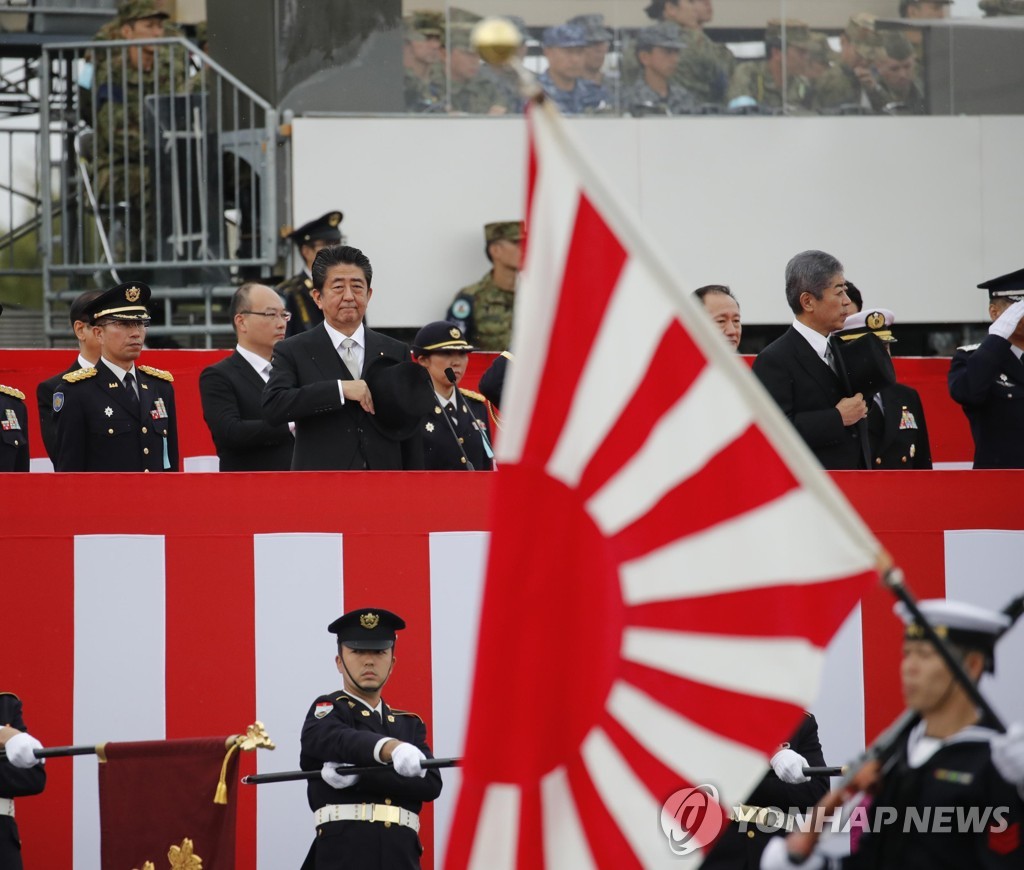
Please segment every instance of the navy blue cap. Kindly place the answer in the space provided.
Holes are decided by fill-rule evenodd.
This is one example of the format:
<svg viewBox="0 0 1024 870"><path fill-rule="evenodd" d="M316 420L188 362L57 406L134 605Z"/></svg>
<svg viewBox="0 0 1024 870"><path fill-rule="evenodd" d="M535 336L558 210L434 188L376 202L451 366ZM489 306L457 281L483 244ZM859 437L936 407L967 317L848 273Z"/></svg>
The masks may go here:
<svg viewBox="0 0 1024 870"><path fill-rule="evenodd" d="M394 647L397 631L406 628L405 621L392 612L377 608L360 608L346 613L328 625L328 631L337 635L337 642L353 649L368 650L382 650Z"/></svg>

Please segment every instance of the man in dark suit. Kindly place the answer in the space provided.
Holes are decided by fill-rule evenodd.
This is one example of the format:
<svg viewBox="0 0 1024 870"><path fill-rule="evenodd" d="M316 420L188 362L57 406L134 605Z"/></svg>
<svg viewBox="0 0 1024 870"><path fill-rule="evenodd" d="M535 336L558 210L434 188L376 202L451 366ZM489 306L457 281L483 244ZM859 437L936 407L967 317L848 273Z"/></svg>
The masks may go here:
<svg viewBox="0 0 1024 870"><path fill-rule="evenodd" d="M870 468L883 470L910 469L932 469L932 463L926 422L922 402L916 390L904 384L893 382L875 391L864 389L869 409L867 420L871 459ZM848 317L843 329L832 337L843 342L843 355L849 363L850 356L847 351L851 343L873 336L884 345L883 358L887 365L888 360L884 355L896 341L892 328L895 317L889 309L869 307Z"/></svg>
<svg viewBox="0 0 1024 870"><path fill-rule="evenodd" d="M73 333L78 341L79 351L77 358L69 368L39 383L36 392L42 439L48 455L53 461L56 454L56 425L53 406L53 397L64 374L81 369L95 366L101 355L99 341L93 334L90 319L85 313L85 308L104 291L90 290L82 293L73 300L69 309L69 316Z"/></svg>
<svg viewBox="0 0 1024 870"><path fill-rule="evenodd" d="M264 421L262 413L262 393L269 376L274 345L284 338L286 324L290 316L281 297L269 287L255 283L245 283L237 290L231 302L230 312L237 339L236 349L230 356L204 369L199 378L199 386L205 420L215 443L221 471L270 471L290 469L294 440L287 423L273 426Z"/></svg>
<svg viewBox="0 0 1024 870"><path fill-rule="evenodd" d="M420 867L419 814L423 803L435 800L443 789L439 771L425 769L421 763L431 756L424 723L417 714L391 708L380 696L396 662L394 651L396 632L406 627L403 620L391 612L373 607L348 612L330 624L328 630L337 636L336 666L343 679L343 688L318 697L308 711L301 732L300 768L309 771L321 770L321 777L308 783L307 798L315 816L316 835L302 870L393 868L397 870L416 870ZM367 767L380 764L380 770L368 774L346 775L344 765Z"/></svg>
<svg viewBox="0 0 1024 870"><path fill-rule="evenodd" d="M990 292L989 314L992 321L988 336L979 344L959 348L953 357L948 377L950 396L961 405L968 419L975 446L974 468L1024 468L1024 268L977 286Z"/></svg>
<svg viewBox="0 0 1024 870"><path fill-rule="evenodd" d="M44 766L34 755L34 750L42 747L41 743L29 734L22 716L22 701L11 692L0 691L0 747L5 750L6 756L0 759L0 867L4 870L22 870L23 865L18 830L15 820L14 799L41 793L46 785L46 775Z"/></svg>
<svg viewBox="0 0 1024 870"><path fill-rule="evenodd" d="M264 418L272 425L295 421L295 441L292 470L395 470L423 468L422 447L417 430L420 417L432 409L430 380L426 370L412 362L408 345L364 327L363 319L371 296L372 266L361 250L347 246L331 246L319 251L312 267L313 297L325 316L324 323L275 345L270 378L263 395Z"/></svg>
<svg viewBox="0 0 1024 870"><path fill-rule="evenodd" d="M866 467L858 423L867 416L867 407L862 394L846 395L829 337L832 332L843 328L849 309L842 264L828 253L811 250L795 255L786 266L786 298L795 316L792 326L780 337L759 353L752 369L825 469L857 469Z"/></svg>
<svg viewBox="0 0 1024 870"><path fill-rule="evenodd" d="M93 334L100 341L101 357L96 366L66 373L52 397L57 429L57 448L54 463L56 471L178 471L177 417L171 373L135 363L143 348L151 289L141 282L127 282L101 293L85 310L92 323Z"/></svg>

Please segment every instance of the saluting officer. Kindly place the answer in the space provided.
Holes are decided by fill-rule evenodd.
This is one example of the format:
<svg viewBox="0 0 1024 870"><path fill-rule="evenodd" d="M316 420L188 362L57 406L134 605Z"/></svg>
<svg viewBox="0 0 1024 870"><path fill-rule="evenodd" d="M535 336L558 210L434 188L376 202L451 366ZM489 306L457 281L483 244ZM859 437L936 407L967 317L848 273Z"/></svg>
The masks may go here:
<svg viewBox="0 0 1024 870"><path fill-rule="evenodd" d="M492 470L492 457L486 400L482 394L457 387L467 368L468 354L476 349L467 342L460 328L446 321L428 323L418 331L413 344L413 352L418 363L426 369L430 376L435 402L432 413L421 424L426 470ZM454 377L454 383L445 373L450 369Z"/></svg>
<svg viewBox="0 0 1024 870"><path fill-rule="evenodd" d="M884 470L907 469L932 469L932 460L924 410L918 391L897 381L884 386L872 395L865 393L868 406L868 432L871 455L871 468ZM890 309L869 307L846 318L843 329L832 335L843 342L843 356L849 361L850 355L846 349L849 343L873 334L891 355L891 345L897 341L891 330L896 316Z"/></svg>
<svg viewBox="0 0 1024 870"><path fill-rule="evenodd" d="M327 627L337 638L336 664L345 688L318 697L309 709L302 729L300 765L303 770L321 770L321 779L309 782L307 797L314 814L317 835L303 865L303 870L420 868L419 813L423 803L435 800L441 792L442 782L437 770L425 770L420 763L433 755L426 741L426 728L419 715L390 708L380 695L395 665L394 645L397 631L405 628L405 622L392 612L375 608L365 608L345 613ZM379 773L344 775L344 766L369 766L381 764Z"/></svg>
<svg viewBox="0 0 1024 870"><path fill-rule="evenodd" d="M959 348L952 360L948 381L951 397L962 406L969 422L975 447L974 468L1024 468L1024 325L1024 268L977 285L989 291L989 335L980 343Z"/></svg>
<svg viewBox="0 0 1024 870"><path fill-rule="evenodd" d="M100 343L102 356L96 366L67 373L52 398L57 427L57 453L54 463L56 471L178 471L178 440L172 375L166 371L134 363L142 351L149 319L147 305L152 291L142 282L126 282L104 292L86 307L93 333Z"/></svg>
<svg viewBox="0 0 1024 870"><path fill-rule="evenodd" d="M297 247L303 262L303 271L280 283L275 289L285 298L286 306L291 316L287 324L286 338L307 330L322 322L324 318L323 312L313 300L312 293L314 289L311 270L318 251L327 246L340 244L342 236L339 226L343 218L342 211L332 211L307 223L290 233L288 237Z"/></svg>
<svg viewBox="0 0 1024 870"><path fill-rule="evenodd" d="M28 422L25 401L25 394L17 388L0 384L0 472L11 471L29 472ZM4 306L0 305L0 316Z"/></svg>

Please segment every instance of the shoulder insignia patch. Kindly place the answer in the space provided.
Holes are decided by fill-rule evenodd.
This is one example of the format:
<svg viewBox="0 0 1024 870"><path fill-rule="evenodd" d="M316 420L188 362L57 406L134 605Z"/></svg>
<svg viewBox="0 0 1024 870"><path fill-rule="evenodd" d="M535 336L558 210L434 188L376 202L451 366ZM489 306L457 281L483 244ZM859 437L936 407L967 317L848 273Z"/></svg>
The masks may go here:
<svg viewBox="0 0 1024 870"><path fill-rule="evenodd" d="M0 384L0 393L7 395L19 400L24 401L25 397L24 393L16 388Z"/></svg>
<svg viewBox="0 0 1024 870"><path fill-rule="evenodd" d="M75 383L97 375L97 369L94 367L89 367L69 372L63 375L63 380L69 383Z"/></svg>
<svg viewBox="0 0 1024 870"><path fill-rule="evenodd" d="M147 365L139 365L138 369L149 375L162 379L169 382L174 382L174 377L170 372Z"/></svg>
<svg viewBox="0 0 1024 870"><path fill-rule="evenodd" d="M321 719L328 715L333 710L334 706L332 702L328 701L322 701L316 703L314 710L314 715L316 719Z"/></svg>
<svg viewBox="0 0 1024 870"><path fill-rule="evenodd" d="M460 387L460 392L465 396L472 399L482 403L486 401L485 397L481 393L466 389Z"/></svg>
<svg viewBox="0 0 1024 870"><path fill-rule="evenodd" d="M410 711L404 711L391 708L390 713L394 716L405 716L415 718L423 722L422 717L415 713Z"/></svg>
<svg viewBox="0 0 1024 870"><path fill-rule="evenodd" d="M452 317L458 320L464 321L471 316L473 309L472 301L464 296L460 296L452 303L450 311Z"/></svg>
<svg viewBox="0 0 1024 870"><path fill-rule="evenodd" d="M973 344L959 347L956 349L959 351L971 352L977 349L980 345L980 343Z"/></svg>

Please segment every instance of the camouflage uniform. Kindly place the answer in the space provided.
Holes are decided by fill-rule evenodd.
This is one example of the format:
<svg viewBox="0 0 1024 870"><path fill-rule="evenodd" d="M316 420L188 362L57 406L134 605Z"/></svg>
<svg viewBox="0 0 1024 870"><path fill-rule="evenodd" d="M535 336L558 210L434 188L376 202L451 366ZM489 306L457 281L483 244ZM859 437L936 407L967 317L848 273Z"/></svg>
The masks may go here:
<svg viewBox="0 0 1024 870"><path fill-rule="evenodd" d="M890 100L884 88L864 89L855 71L840 61L815 82L814 107L820 111L833 110L845 105L860 105L879 113ZM882 36L875 29L876 16L869 13L857 13L848 20L844 36L866 63L871 63L878 52L884 50Z"/></svg>
<svg viewBox="0 0 1024 870"><path fill-rule="evenodd" d="M753 98L760 106L770 108L783 108L782 93L768 69L768 61L750 61L738 65L732 79L728 93L729 101L745 95ZM812 91L809 83L803 76L789 76L787 81L786 96L787 107L792 110L806 109L810 107Z"/></svg>
<svg viewBox="0 0 1024 870"><path fill-rule="evenodd" d="M622 107L625 112L635 117L650 115L674 115L695 113L699 107L698 101L689 91L672 81L667 82L667 94L662 96L648 84L643 74L643 64L641 64L641 75L632 87L622 95ZM682 48L682 29L670 22L662 22L639 31L636 41L637 52L652 52L656 49L663 49L678 55Z"/></svg>
<svg viewBox="0 0 1024 870"><path fill-rule="evenodd" d="M404 98L406 110L412 112L435 112L444 110L445 89L444 71L440 64L432 65L425 80L411 73L408 69L404 70Z"/></svg>
<svg viewBox="0 0 1024 870"><path fill-rule="evenodd" d="M585 79L577 79L572 90L568 91L559 88L552 80L547 72L538 77L538 82L563 114L592 114L609 112L612 107L612 100L606 89Z"/></svg>
<svg viewBox="0 0 1024 870"><path fill-rule="evenodd" d="M453 77L451 82L450 107L451 111L474 114L488 114L493 107L498 106L507 110L511 107L505 100L501 91L492 81L481 76L479 68L473 77L464 81L458 81ZM466 24L457 24L450 28L448 42L450 51L471 52L475 57L475 53L470 44L470 26Z"/></svg>
<svg viewBox="0 0 1024 870"><path fill-rule="evenodd" d="M510 347L515 299L514 291L503 290L493 282L493 271L488 271L479 281L460 290L449 309L446 319L460 326L468 336L471 344L482 351L501 351Z"/></svg>
<svg viewBox="0 0 1024 870"><path fill-rule="evenodd" d="M1019 16L1024 14L1024 0L979 0L978 6L985 13L986 17L994 17L1004 15L1010 16L1015 15Z"/></svg>
<svg viewBox="0 0 1024 870"><path fill-rule="evenodd" d="M700 29L679 28L682 42L680 60L672 79L673 83L691 93L699 104L723 105L725 101L731 77L737 66L736 59L726 46L715 42ZM630 40L624 45L621 62L623 80L629 82L638 81L642 73L636 54L636 40Z"/></svg>

